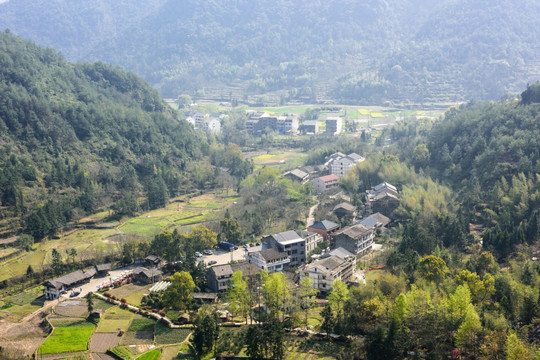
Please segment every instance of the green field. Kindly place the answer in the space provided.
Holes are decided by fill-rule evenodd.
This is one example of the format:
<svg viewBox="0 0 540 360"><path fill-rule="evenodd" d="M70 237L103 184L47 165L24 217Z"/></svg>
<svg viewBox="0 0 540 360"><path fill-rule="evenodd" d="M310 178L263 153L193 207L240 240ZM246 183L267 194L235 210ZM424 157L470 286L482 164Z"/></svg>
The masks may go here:
<svg viewBox="0 0 540 360"><path fill-rule="evenodd" d="M98 332L115 332L120 329L126 331L129 327L134 315L132 312L120 308L115 306L116 307L112 307L106 311L103 317L100 321L96 330Z"/></svg>
<svg viewBox="0 0 540 360"><path fill-rule="evenodd" d="M120 358L122 359L129 360L133 359L138 355L137 351L133 348L126 346L118 346L111 349L109 350L112 352Z"/></svg>
<svg viewBox="0 0 540 360"><path fill-rule="evenodd" d="M63 254L73 248L80 254L87 256L101 256L118 251L116 237L123 234L150 239L164 229L178 229L182 232L186 232L191 227L212 220L217 219L223 208L238 200L237 194L232 191L226 191L219 189L191 198L187 196L171 199L169 204L164 208L151 211L134 218L125 220L121 223L117 221L102 222L109 213L105 212L96 213L80 220L78 224L96 223L91 227L58 234L58 239L44 240L34 245L33 251L23 252L15 257L0 263L0 281L24 274L30 264L36 272L43 266L51 262L52 248Z"/></svg>
<svg viewBox="0 0 540 360"><path fill-rule="evenodd" d="M55 328L53 332L39 348L39 353L47 354L82 351L87 350L87 344L91 336L95 326L89 323L88 325L82 326L76 326Z"/></svg>
<svg viewBox="0 0 540 360"><path fill-rule="evenodd" d="M156 323L154 320L146 318L134 318L131 324L128 329L128 331L153 331Z"/></svg>
<svg viewBox="0 0 540 360"><path fill-rule="evenodd" d="M183 342L188 336L191 333L192 329L186 329L182 328L178 329L172 329L157 321L155 331L155 339L156 343L161 344L173 344Z"/></svg>
<svg viewBox="0 0 540 360"><path fill-rule="evenodd" d="M158 349L156 349L145 353L137 358L139 360L157 360L161 356L162 350Z"/></svg>

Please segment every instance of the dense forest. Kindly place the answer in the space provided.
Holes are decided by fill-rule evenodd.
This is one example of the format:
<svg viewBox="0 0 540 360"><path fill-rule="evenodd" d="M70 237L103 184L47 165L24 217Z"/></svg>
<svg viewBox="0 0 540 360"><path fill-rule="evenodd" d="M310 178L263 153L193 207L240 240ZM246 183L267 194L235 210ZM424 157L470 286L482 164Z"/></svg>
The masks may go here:
<svg viewBox="0 0 540 360"><path fill-rule="evenodd" d="M0 28L8 28L16 34L61 51L71 60L100 60L122 66L142 76L168 98L187 92L193 96L242 101L252 94L270 94L266 99L313 101L324 99L350 103L382 103L388 101L399 103L424 103L478 99L496 99L508 92L518 92L525 84L540 79L540 65L538 61L540 33L535 23L540 11L538 1L525 0L518 6L510 0L482 1L463 0L434 2L422 0L393 1L245 1L145 1L80 1L76 2L12 0L0 5Z"/></svg>
<svg viewBox="0 0 540 360"><path fill-rule="evenodd" d="M0 189L2 232L7 235L19 232L22 228L37 240L52 235L67 221L101 209L108 209L118 216L133 214L141 208L156 208L166 204L167 199L191 188L196 171L192 171L194 161L210 162L203 155L209 151L206 136L195 132L187 122L178 119L176 113L166 105L155 90L132 73L101 63L69 64L60 54L49 48L45 49L16 37L8 32L1 32L0 40Z"/></svg>

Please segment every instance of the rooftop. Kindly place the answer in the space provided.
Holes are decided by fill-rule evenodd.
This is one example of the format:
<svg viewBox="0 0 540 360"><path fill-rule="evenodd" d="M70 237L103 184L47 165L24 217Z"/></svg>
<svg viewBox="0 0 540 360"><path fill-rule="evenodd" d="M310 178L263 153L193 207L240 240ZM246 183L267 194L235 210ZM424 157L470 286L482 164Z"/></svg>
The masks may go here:
<svg viewBox="0 0 540 360"><path fill-rule="evenodd" d="M336 232L334 236L338 236L339 235L344 234L354 239L358 239L372 232L374 230L370 229L369 229L365 226L361 224L357 224L357 225L350 226L342 229L340 231Z"/></svg>
<svg viewBox="0 0 540 360"><path fill-rule="evenodd" d="M339 227L339 224L337 224L331 221L327 220L322 220L324 221L317 221L315 222L307 228L310 228L322 230L331 230L337 227Z"/></svg>
<svg viewBox="0 0 540 360"><path fill-rule="evenodd" d="M335 181L336 181L340 178L335 174L332 174L324 176L317 178L324 182Z"/></svg>

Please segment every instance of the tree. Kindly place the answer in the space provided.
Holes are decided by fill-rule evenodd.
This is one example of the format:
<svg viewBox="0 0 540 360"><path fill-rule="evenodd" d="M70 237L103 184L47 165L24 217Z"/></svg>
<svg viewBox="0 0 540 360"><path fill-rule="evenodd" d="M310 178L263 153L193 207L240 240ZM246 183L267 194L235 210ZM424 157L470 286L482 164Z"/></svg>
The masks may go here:
<svg viewBox="0 0 540 360"><path fill-rule="evenodd" d="M246 281L244 281L242 272L239 270L233 273L231 285L227 289L229 299L230 307L233 313L240 313L245 319L247 324L249 315L253 304L253 299L250 292Z"/></svg>
<svg viewBox="0 0 540 360"><path fill-rule="evenodd" d="M336 319L341 319L345 302L349 299L349 291L346 284L342 280L336 279L332 284L332 290L328 296L328 303Z"/></svg>
<svg viewBox="0 0 540 360"><path fill-rule="evenodd" d="M195 351L196 358L200 359L205 355L213 351L214 347L219 336L219 328L217 314L215 313L200 315L195 319L195 328L192 337L191 342Z"/></svg>
<svg viewBox="0 0 540 360"><path fill-rule="evenodd" d="M209 229L205 226L200 226L195 228L194 228L188 236L188 240L192 245L194 249L200 250L207 249L211 248L217 244L217 233Z"/></svg>
<svg viewBox="0 0 540 360"><path fill-rule="evenodd" d="M18 243L17 243L19 248L24 250L28 252L29 251L31 250L34 243L34 239L31 235L27 234L21 234L18 239Z"/></svg>
<svg viewBox="0 0 540 360"><path fill-rule="evenodd" d="M230 242L237 245L244 236L244 233L237 219L228 216L228 209L226 215L224 219L220 221L221 231L222 240Z"/></svg>
<svg viewBox="0 0 540 360"><path fill-rule="evenodd" d="M189 95L185 94L181 94L177 99L177 104L179 109L182 109L189 106L193 103L192 99Z"/></svg>
<svg viewBox="0 0 540 360"><path fill-rule="evenodd" d="M26 272L27 279L28 278L29 278L33 276L35 272L31 265L28 265Z"/></svg>
<svg viewBox="0 0 540 360"><path fill-rule="evenodd" d="M516 360L527 359L529 356L529 352L522 341L518 337L515 333L510 333L507 337L505 348L506 360Z"/></svg>
<svg viewBox="0 0 540 360"><path fill-rule="evenodd" d="M247 347L246 354L251 358L255 360L263 359L266 351L266 338L264 333L261 327L257 325L253 326L249 326L246 332L245 339L245 343Z"/></svg>
<svg viewBox="0 0 540 360"><path fill-rule="evenodd" d="M419 168L423 168L429 164L430 157L430 153L428 148L427 148L426 144L418 144L414 149L412 155L412 162L419 170Z"/></svg>
<svg viewBox="0 0 540 360"><path fill-rule="evenodd" d="M476 353L479 347L480 343L479 335L482 330L482 326L480 322L480 319L472 304L469 303L466 311L465 318L463 322L458 329L455 338L455 343L458 347L463 349L467 353L472 354Z"/></svg>
<svg viewBox="0 0 540 360"><path fill-rule="evenodd" d="M52 261L51 266L53 270L53 273L57 276L61 275L63 271L63 262L61 254L55 249L53 249L52 252Z"/></svg>
<svg viewBox="0 0 540 360"><path fill-rule="evenodd" d="M163 305L167 307L172 307L179 310L186 310L192 298L191 294L195 287L195 285L191 276L188 272L183 271L175 273L170 279L172 284L164 291L162 299Z"/></svg>
<svg viewBox="0 0 540 360"><path fill-rule="evenodd" d="M428 255L421 259L418 265L418 272L420 276L427 280L432 282L439 283L444 277L448 269L444 260L436 256L432 255Z"/></svg>
<svg viewBox="0 0 540 360"><path fill-rule="evenodd" d="M297 293L300 309L304 311L304 326L307 327L307 323L309 311L315 304L315 296L319 290L312 288L313 280L308 276L306 276L301 279L300 284L298 288Z"/></svg>
<svg viewBox="0 0 540 360"><path fill-rule="evenodd" d="M94 305L93 294L94 293L90 292L85 296L87 307L87 309L90 316L92 314L94 310Z"/></svg>
<svg viewBox="0 0 540 360"><path fill-rule="evenodd" d="M287 279L283 273L279 272L273 272L263 283L263 299L273 318L277 319L279 317L279 313L283 308L289 297L290 296L289 291L287 284Z"/></svg>

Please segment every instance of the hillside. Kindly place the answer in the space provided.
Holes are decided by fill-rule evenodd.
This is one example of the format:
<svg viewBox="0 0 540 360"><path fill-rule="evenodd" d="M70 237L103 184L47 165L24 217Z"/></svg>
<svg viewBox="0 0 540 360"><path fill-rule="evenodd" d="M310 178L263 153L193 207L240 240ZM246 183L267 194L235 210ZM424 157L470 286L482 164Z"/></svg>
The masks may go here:
<svg viewBox="0 0 540 360"><path fill-rule="evenodd" d="M100 63L70 64L55 50L42 48L7 33L0 32L0 193L2 217L0 231L4 236L18 232L22 227L37 240L53 234L67 221L101 209L111 209L116 215L132 214L141 208L154 208L164 205L168 198L191 187L190 175L186 175L190 163L203 157L201 148L207 141L197 135L188 123L177 118L175 113L165 104L156 91L138 77L121 69Z"/></svg>
<svg viewBox="0 0 540 360"><path fill-rule="evenodd" d="M540 30L538 23L540 4L531 0L524 1L518 6L509 0L481 1L468 0L432 2L423 0L392 1L339 1L315 2L303 0L257 1L238 0L234 2L208 1L120 1L109 4L103 1L80 2L12 0L0 5L0 28L8 28L17 34L62 51L71 60L101 60L122 66L142 76L167 97L175 97L184 92L204 97L242 100L245 95L270 94L270 99L314 101L329 98L342 102L381 103L387 101L424 103L497 98L508 92L516 92L530 82L540 79Z"/></svg>

